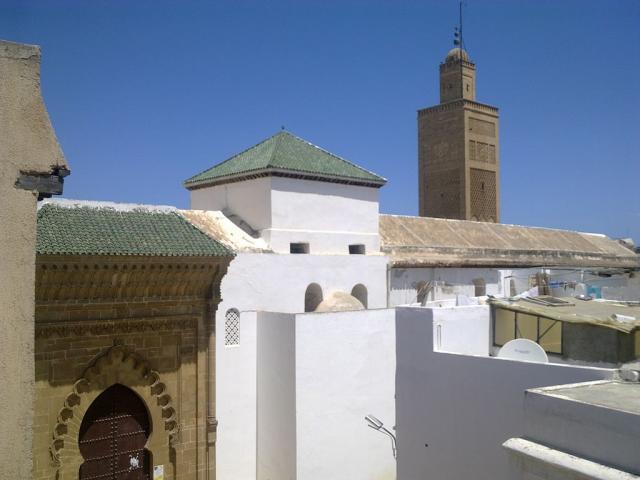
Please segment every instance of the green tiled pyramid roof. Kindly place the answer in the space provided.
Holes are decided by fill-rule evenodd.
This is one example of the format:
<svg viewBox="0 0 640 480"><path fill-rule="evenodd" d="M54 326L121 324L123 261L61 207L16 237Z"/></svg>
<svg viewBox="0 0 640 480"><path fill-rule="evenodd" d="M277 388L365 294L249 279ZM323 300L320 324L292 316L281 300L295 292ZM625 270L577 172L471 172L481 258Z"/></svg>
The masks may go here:
<svg viewBox="0 0 640 480"><path fill-rule="evenodd" d="M216 183L224 183L249 176L275 174L286 174L328 181L336 181L342 183L362 184L372 186L381 186L387 183L385 179L348 161L287 132L282 131L258 144L218 164L207 170L186 180L184 184L188 189Z"/></svg>
<svg viewBox="0 0 640 480"><path fill-rule="evenodd" d="M124 206L116 204L93 202L75 202L66 200L43 203L38 210L37 221L37 237L36 250L38 254L67 255L126 255L149 256L189 256L194 257L213 256L217 257L234 255L229 249L200 230L190 223L174 209L170 207L160 208L137 206Z"/></svg>

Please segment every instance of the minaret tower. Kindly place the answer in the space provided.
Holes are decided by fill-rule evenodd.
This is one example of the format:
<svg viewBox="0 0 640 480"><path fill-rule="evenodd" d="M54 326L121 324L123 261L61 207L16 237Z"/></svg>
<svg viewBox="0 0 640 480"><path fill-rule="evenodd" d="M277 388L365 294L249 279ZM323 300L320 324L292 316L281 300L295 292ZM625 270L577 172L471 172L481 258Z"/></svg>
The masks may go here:
<svg viewBox="0 0 640 480"><path fill-rule="evenodd" d="M419 184L419 215L424 216L492 222L499 222L499 163L498 108L476 102L476 67L465 50L462 38L462 15L455 35L454 46L440 65L440 105L418 110Z"/></svg>

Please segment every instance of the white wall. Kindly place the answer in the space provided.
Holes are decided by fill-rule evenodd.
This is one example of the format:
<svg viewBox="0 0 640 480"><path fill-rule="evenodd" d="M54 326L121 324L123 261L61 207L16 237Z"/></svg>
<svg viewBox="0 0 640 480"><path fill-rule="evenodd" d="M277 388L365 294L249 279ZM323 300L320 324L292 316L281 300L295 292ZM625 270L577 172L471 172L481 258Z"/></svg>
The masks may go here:
<svg viewBox="0 0 640 480"><path fill-rule="evenodd" d="M274 251L289 254L291 242L309 242L311 254L348 254L348 245L353 244L364 244L367 253L379 253L378 217L379 213L379 188L374 188L317 181L276 177L266 177L203 188L191 191L191 209L217 210L235 213L261 235Z"/></svg>
<svg viewBox="0 0 640 480"><path fill-rule="evenodd" d="M257 406L257 360L258 352L257 339L256 310L291 313L304 311L304 298L307 285L314 282L320 284L325 295L336 288L349 293L355 284L362 283L367 287L370 308L382 308L386 306L386 256L331 256L260 254L239 253L231 263L221 285L221 300L216 313L216 385L218 428L217 457L217 471L219 479L243 480L256 478ZM231 307L240 310L241 340L239 347L224 347L224 330L225 314ZM273 462L285 469L290 467L287 459ZM274 468L273 463L261 466L261 471L267 472ZM260 350L264 362L270 350ZM268 364L281 362L282 358L275 356ZM263 345L274 343L267 339ZM263 424L263 429L273 428Z"/></svg>
<svg viewBox="0 0 640 480"><path fill-rule="evenodd" d="M225 347L223 322L217 329L217 414L219 421L217 452L217 479L222 480L285 480L289 479L324 480L395 479L395 466L389 438L367 427L364 417L371 412L391 428L395 420L395 314L393 310L381 309L351 312L299 314L241 312L240 343L239 347Z"/></svg>
<svg viewBox="0 0 640 480"><path fill-rule="evenodd" d="M367 288L369 309L386 308L386 271L387 257L383 256L354 255L330 256L246 253L239 253L231 263L221 285L221 301L216 315L218 319L223 318L228 308L236 308L241 311L252 310L292 313L304 312L304 302L305 290L310 283L317 283L321 286L325 297L331 290L340 290L350 293L355 285L361 283Z"/></svg>
<svg viewBox="0 0 640 480"><path fill-rule="evenodd" d="M562 389L567 386L560 385L556 387L525 392L524 400L526 417L524 434L527 438L562 451L635 474L640 476L640 414L632 412L633 408L630 404L629 411L625 411L625 402L621 399L618 409L599 406L599 395L593 394L593 404L564 397L561 392L558 396L553 396L555 388ZM640 398L640 384L629 384L636 392Z"/></svg>
<svg viewBox="0 0 640 480"><path fill-rule="evenodd" d="M485 278L487 294L497 296L510 295L510 281L514 281L516 293L522 293L530 288L530 277L542 271L548 274L551 285L564 284L558 288L552 288L551 293L557 296L572 296L586 293L585 285L602 286L602 294L605 299L634 301L640 299L640 276L629 278L629 274L619 274L608 277L595 275L576 269L551 269L531 268L509 269L471 268L392 268L389 277L390 283L389 306L406 305L417 302L417 284L422 281L431 282L435 285L434 291L428 295L429 300L453 299L458 295L474 296L475 292L473 280L477 278ZM572 281L576 286L569 286Z"/></svg>
<svg viewBox="0 0 640 480"><path fill-rule="evenodd" d="M490 332L491 328L490 315L490 307L485 305L434 308L432 312L433 324L433 340L434 350L472 355L488 356L490 352Z"/></svg>
<svg viewBox="0 0 640 480"><path fill-rule="evenodd" d="M509 452L511 468L510 478L514 480L637 480L639 476L568 453L522 438L513 438L506 441L503 446Z"/></svg>
<svg viewBox="0 0 640 480"><path fill-rule="evenodd" d="M377 233L379 227L378 188L278 177L272 177L271 186L272 190L273 228L330 231L347 231L373 233Z"/></svg>
<svg viewBox="0 0 640 480"><path fill-rule="evenodd" d="M501 270L482 268L393 268L390 273L389 306L405 305L417 302L417 287L419 282L423 281L427 282L431 281L435 286L434 292L429 294L428 300L437 300L454 298L458 295L475 296L475 290L473 279L482 278L486 281L486 295L502 296L503 284Z"/></svg>
<svg viewBox="0 0 640 480"><path fill-rule="evenodd" d="M275 252L289 252L289 242L309 242L311 253L330 253L347 254L349 244L365 244L367 253L379 252L378 224L379 220L379 190L375 188L316 181L275 177L271 178L271 187L272 225L268 232L263 232Z"/></svg>
<svg viewBox="0 0 640 480"><path fill-rule="evenodd" d="M612 278L612 284L606 281L601 282L603 298L615 300L634 301L640 300L640 276L638 276L638 271L633 278L628 278L620 279L620 284L615 284Z"/></svg>
<svg viewBox="0 0 640 480"><path fill-rule="evenodd" d="M296 342L295 315L262 312L258 314L257 375L258 392L257 403L257 476L258 480L292 480L296 478Z"/></svg>
<svg viewBox="0 0 640 480"><path fill-rule="evenodd" d="M496 480L511 480L508 473L508 456L501 446L507 439L522 434L524 428L523 393L527 388L608 378L613 376L613 370L563 365L520 362L483 356L473 356L433 351L433 311L426 308L398 307L397 311L396 350L397 354L396 407L398 442L398 479L405 480L432 478L443 480L457 480L465 478Z"/></svg>
<svg viewBox="0 0 640 480"><path fill-rule="evenodd" d="M636 276L630 278L628 273L624 274L615 274L611 276L600 276L590 272L598 269L550 269L532 268L528 269L502 270L505 279L502 287L508 290L510 278L513 277L518 294L529 288L529 277L543 270L548 276L552 295L563 297L573 296L587 293L587 285L601 287L602 298L614 300L635 301L640 300L640 277Z"/></svg>
<svg viewBox="0 0 640 480"><path fill-rule="evenodd" d="M299 480L390 480L395 479L395 462L388 437L368 427L364 419L365 415L372 414L384 422L390 431L395 422L395 314L393 310L365 311L296 315L296 394L298 454L297 471Z"/></svg>
<svg viewBox="0 0 640 480"><path fill-rule="evenodd" d="M258 232L271 226L271 198L270 194L271 184L269 177L255 179L203 188L190 191L191 201L191 209L230 212L237 215Z"/></svg>
<svg viewBox="0 0 640 480"><path fill-rule="evenodd" d="M513 280L517 294L523 293L531 288L530 281L530 277L546 270L539 268L520 268L522 269L504 270L502 271L504 279L503 282L503 290L509 295L510 282Z"/></svg>
<svg viewBox="0 0 640 480"><path fill-rule="evenodd" d="M634 301L640 300L640 278L637 274L633 277L629 279L629 274L616 274L609 277L595 275L591 273L587 272L560 270L550 270L549 274L552 287L551 294L558 296L573 296L587 293L587 286L601 287L602 298L611 300Z"/></svg>
<svg viewBox="0 0 640 480"><path fill-rule="evenodd" d="M240 312L240 342L238 346L224 346L224 317L216 326L216 416L218 420L216 447L216 477L220 480L256 480L257 412L257 317L256 312Z"/></svg>

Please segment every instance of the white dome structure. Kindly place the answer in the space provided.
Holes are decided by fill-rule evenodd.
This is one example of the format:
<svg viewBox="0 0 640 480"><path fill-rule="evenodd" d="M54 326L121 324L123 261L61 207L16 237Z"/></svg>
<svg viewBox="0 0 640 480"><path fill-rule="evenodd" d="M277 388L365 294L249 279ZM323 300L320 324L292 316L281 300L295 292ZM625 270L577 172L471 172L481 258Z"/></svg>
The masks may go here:
<svg viewBox="0 0 640 480"><path fill-rule="evenodd" d="M365 308L363 304L358 299L346 292L337 290L330 292L327 296L318 306L315 310L315 312L332 312L347 311L364 310Z"/></svg>

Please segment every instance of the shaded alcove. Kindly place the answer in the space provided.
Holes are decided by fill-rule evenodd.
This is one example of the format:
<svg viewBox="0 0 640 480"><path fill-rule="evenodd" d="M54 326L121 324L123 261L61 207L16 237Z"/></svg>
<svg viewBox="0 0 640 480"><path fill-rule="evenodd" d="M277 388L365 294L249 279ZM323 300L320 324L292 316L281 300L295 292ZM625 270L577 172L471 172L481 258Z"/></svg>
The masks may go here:
<svg viewBox="0 0 640 480"><path fill-rule="evenodd" d="M305 312L314 312L323 299L323 295L322 288L316 283L310 283L305 292Z"/></svg>
<svg viewBox="0 0 640 480"><path fill-rule="evenodd" d="M486 295L486 282L484 278L475 278L477 279L473 279L474 289L474 295L475 297L484 296Z"/></svg>
<svg viewBox="0 0 640 480"><path fill-rule="evenodd" d="M351 295L360 301L365 308L368 308L368 292L366 287L362 284L357 284L352 288Z"/></svg>

